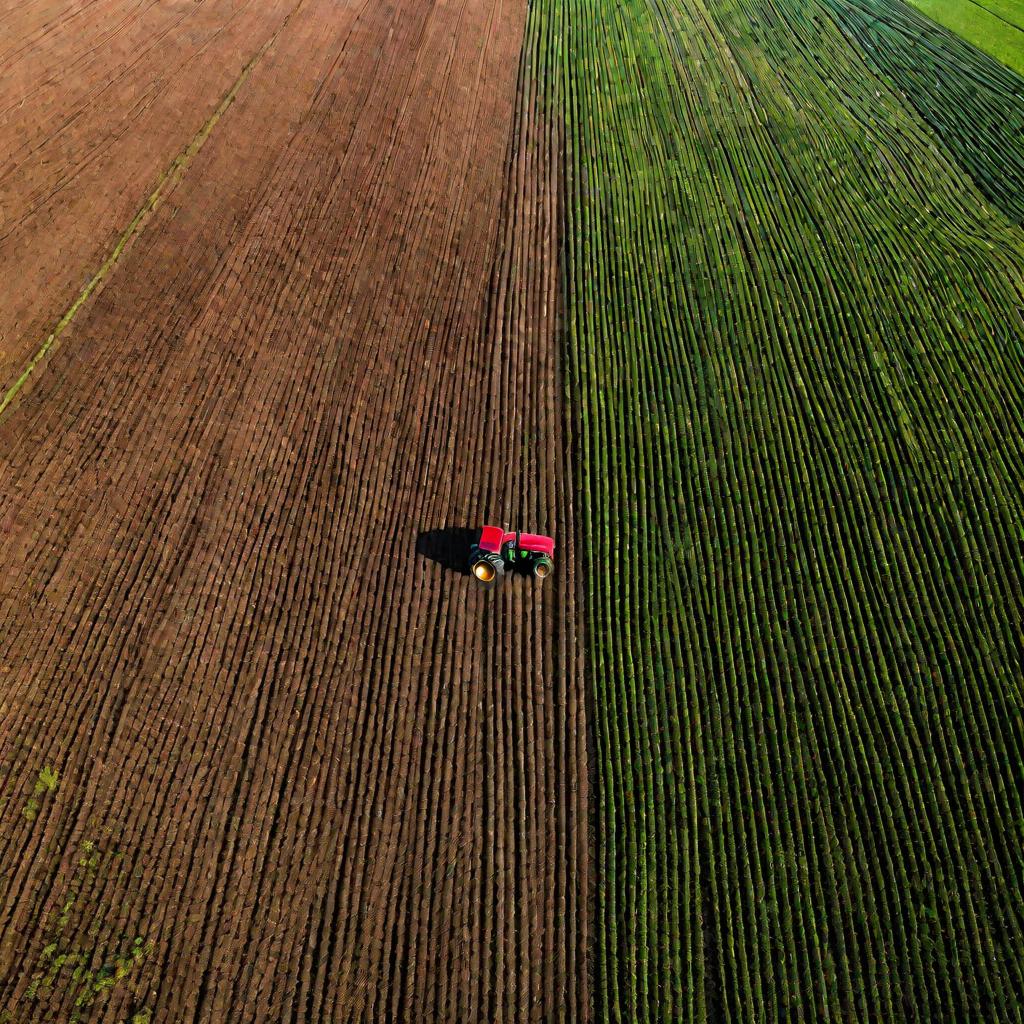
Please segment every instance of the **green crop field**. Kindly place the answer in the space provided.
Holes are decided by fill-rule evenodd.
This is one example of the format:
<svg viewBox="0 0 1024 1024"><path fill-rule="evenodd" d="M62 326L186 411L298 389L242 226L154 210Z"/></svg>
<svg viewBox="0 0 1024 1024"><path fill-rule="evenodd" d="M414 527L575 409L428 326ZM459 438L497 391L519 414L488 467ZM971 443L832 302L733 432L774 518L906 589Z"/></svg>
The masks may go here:
<svg viewBox="0 0 1024 1024"><path fill-rule="evenodd" d="M598 1019L612 1021L1021 1021L1024 991L1022 658L1024 654L1024 80L896 0L533 0L530 69L566 135L565 281L567 392L576 431L596 792L595 996Z"/></svg>
<svg viewBox="0 0 1024 1024"><path fill-rule="evenodd" d="M1024 74L1024 4L1019 0L910 0L914 5L938 23L953 31L1021 74Z"/></svg>

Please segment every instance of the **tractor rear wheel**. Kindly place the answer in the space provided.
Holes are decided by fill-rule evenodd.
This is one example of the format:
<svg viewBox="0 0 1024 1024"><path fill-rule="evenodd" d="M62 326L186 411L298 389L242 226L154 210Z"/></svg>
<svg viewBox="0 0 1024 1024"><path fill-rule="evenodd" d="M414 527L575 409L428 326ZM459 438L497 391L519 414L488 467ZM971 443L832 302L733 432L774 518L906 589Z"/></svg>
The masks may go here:
<svg viewBox="0 0 1024 1024"><path fill-rule="evenodd" d="M484 554L477 557L471 565L471 572L476 579L484 588L489 589L496 587L501 583L504 575L504 563L500 556Z"/></svg>
<svg viewBox="0 0 1024 1024"><path fill-rule="evenodd" d="M532 573L535 578L542 580L549 576L553 570L553 563L550 557L543 555L534 560L532 567Z"/></svg>

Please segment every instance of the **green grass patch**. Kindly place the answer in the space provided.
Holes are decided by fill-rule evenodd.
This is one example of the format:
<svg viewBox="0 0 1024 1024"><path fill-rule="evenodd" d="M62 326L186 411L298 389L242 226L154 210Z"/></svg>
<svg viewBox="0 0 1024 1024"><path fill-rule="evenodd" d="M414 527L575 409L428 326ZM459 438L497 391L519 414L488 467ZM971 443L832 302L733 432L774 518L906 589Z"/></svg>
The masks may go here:
<svg viewBox="0 0 1024 1024"><path fill-rule="evenodd" d="M59 773L49 765L41 770L33 787L33 792L22 810L23 816L30 822L35 821L42 805L43 798L55 789L59 781Z"/></svg>
<svg viewBox="0 0 1024 1024"><path fill-rule="evenodd" d="M10 1020L66 1020L74 1024L92 1019L115 990L130 989L142 965L154 951L154 943L142 935L104 933L103 923L108 914L104 906L97 904L97 897L105 885L121 880L123 873L122 855L118 849L106 849L104 843L86 839L78 851L62 897L57 907L45 922L43 944L31 972L29 983L10 1016ZM139 1006L131 1020L132 1024L146 1024L151 1011ZM45 781L56 785L56 772L46 772Z"/></svg>

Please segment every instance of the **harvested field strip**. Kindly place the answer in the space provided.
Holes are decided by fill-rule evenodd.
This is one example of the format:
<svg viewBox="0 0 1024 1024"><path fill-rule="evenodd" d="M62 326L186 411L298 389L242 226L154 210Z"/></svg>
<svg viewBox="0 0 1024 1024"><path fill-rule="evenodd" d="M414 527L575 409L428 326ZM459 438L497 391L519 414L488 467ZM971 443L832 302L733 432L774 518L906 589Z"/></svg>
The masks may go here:
<svg viewBox="0 0 1024 1024"><path fill-rule="evenodd" d="M560 403L556 324L557 132L518 69L526 5L462 2L339 5L307 0L252 71L244 89L102 289L73 318L47 366L0 423L0 671L0 762L22 791L0 810L0 1008L66 1020L77 993L68 971L51 972L46 950L88 949L93 971L115 962L129 973L91 1006L92 1019L119 1023L145 1007L169 1022L579 1020L587 1017L585 736L571 503ZM558 574L541 589L520 578L493 596L414 553L420 531L521 517L559 537ZM21 810L45 766L60 777L31 823Z"/></svg>
<svg viewBox="0 0 1024 1024"><path fill-rule="evenodd" d="M0 401L0 416L2 416L39 364L44 360L78 311L113 269L138 232L142 230L147 217L155 211L184 175L190 163L202 147L222 116L232 103L254 67L274 41L276 32L263 45L253 58L246 64L228 92L197 134L164 172L142 206L122 233L111 251L18 377Z"/></svg>
<svg viewBox="0 0 1024 1024"><path fill-rule="evenodd" d="M1022 652L1024 235L1017 223L1020 93L987 58L894 5L826 0L629 0L592 4L539 0L530 14L545 47L536 72L566 112L569 188L566 215L568 393L576 403L580 528L586 577L588 660L596 749L596 1017L610 1021L799 1020L1020 1021L1022 1001ZM911 28L906 50L868 56L856 40L867 15L871 36L895 18ZM959 111L943 105L970 81L974 94Z"/></svg>

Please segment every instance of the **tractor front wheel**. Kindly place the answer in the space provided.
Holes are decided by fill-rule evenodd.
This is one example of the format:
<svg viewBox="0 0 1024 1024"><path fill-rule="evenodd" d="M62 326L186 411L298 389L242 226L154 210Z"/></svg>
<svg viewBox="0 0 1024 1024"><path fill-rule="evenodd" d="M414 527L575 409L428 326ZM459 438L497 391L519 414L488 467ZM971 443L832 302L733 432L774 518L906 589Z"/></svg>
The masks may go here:
<svg viewBox="0 0 1024 1024"><path fill-rule="evenodd" d="M538 557L533 563L532 568L532 573L535 578L542 580L549 576L553 570L553 562L547 555Z"/></svg>
<svg viewBox="0 0 1024 1024"><path fill-rule="evenodd" d="M471 572L478 582L486 589L494 588L500 584L504 575L504 564L499 555L481 555L476 558L471 565Z"/></svg>

